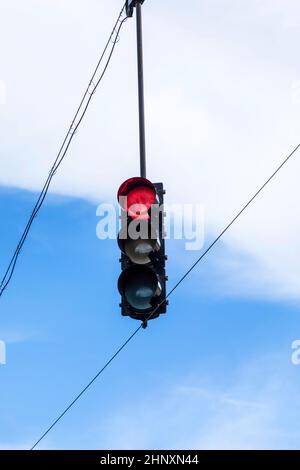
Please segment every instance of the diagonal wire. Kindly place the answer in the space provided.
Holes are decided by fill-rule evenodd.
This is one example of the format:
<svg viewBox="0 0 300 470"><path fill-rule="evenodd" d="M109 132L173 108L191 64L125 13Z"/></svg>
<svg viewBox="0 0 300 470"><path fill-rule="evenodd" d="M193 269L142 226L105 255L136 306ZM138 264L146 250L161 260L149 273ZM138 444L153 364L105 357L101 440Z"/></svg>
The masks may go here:
<svg viewBox="0 0 300 470"><path fill-rule="evenodd" d="M127 345L133 338L138 332L142 326L141 324L130 336L115 353L106 363L101 369L90 381L82 390L65 409L51 425L35 443L30 450L34 450L35 448L53 428L63 417L81 397L91 386L96 380L113 361Z"/></svg>
<svg viewBox="0 0 300 470"><path fill-rule="evenodd" d="M228 230L242 214L278 173L297 151L300 147L300 142L277 168L259 189L254 194L242 208L200 256L188 270L179 280L160 303L156 307L146 319L146 322L151 319L156 312L166 301L195 268L199 263L210 251ZM143 327L144 323L141 323L139 327L135 329L129 337L119 348L100 370L58 417L36 442L30 450L34 450L36 447L74 405L93 384L104 371L113 361L137 334Z"/></svg>
<svg viewBox="0 0 300 470"><path fill-rule="evenodd" d="M116 45L118 41L117 39L122 26L127 18L121 19L123 14L126 3L125 3L122 8L103 51L90 80L78 107L65 137L42 189L34 207L24 230L0 284L0 298L10 282L14 273L17 262L22 248L28 235L31 226L41 207L48 192L52 179L65 157L75 134L77 131L85 115L93 96L105 74L112 57ZM103 70L99 78L96 83L93 83L102 62L111 42L112 42L112 46ZM114 35L116 35L116 39L113 40ZM75 122L79 116L78 123ZM91 88L93 88L91 93Z"/></svg>

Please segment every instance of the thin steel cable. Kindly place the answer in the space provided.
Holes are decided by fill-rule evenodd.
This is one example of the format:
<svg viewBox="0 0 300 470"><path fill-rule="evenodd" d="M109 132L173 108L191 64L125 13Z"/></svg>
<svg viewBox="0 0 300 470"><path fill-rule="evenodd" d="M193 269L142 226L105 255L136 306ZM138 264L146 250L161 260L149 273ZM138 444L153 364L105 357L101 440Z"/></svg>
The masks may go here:
<svg viewBox="0 0 300 470"><path fill-rule="evenodd" d="M82 98L66 135L61 146L42 189L24 230L8 266L0 284L0 298L10 282L14 273L17 262L22 248L24 244L32 224L41 207L48 192L51 181L66 155L73 138L79 127L85 115L91 100L97 88L104 76L109 64L116 45L118 41L111 41L115 33L117 38L118 37L122 26L128 17L121 20L126 3L125 3L120 11L119 15L94 71ZM101 64L110 44L113 43L107 60L102 73L96 83L94 85L94 80ZM93 87L93 92L89 92L92 85ZM80 116L77 124L75 124L78 116Z"/></svg>
<svg viewBox="0 0 300 470"><path fill-rule="evenodd" d="M122 345L116 352L106 363L101 369L90 381L82 390L65 409L59 416L35 443L30 450L34 450L35 448L42 440L53 428L63 417L89 388L104 371L110 364L120 353L137 333L141 329L142 325L140 325L130 336Z"/></svg>
<svg viewBox="0 0 300 470"><path fill-rule="evenodd" d="M164 302L168 299L199 263L209 252L220 239L262 191L296 152L300 147L300 142L289 155L284 160L260 188L255 193L236 215L220 233L188 270L179 280L161 302L157 306L151 314L147 317L146 321L150 320L155 313ZM116 352L106 363L94 377L65 409L51 425L36 442L31 449L33 451L36 447L74 405L104 371L144 326L142 322L139 327L135 329L129 337L119 348Z"/></svg>

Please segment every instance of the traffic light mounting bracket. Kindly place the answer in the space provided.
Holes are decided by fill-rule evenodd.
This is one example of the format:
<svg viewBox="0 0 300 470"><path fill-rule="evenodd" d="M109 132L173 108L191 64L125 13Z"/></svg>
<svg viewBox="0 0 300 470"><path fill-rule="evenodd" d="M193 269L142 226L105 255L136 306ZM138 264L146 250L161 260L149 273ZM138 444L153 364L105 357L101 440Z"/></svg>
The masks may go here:
<svg viewBox="0 0 300 470"><path fill-rule="evenodd" d="M137 3L143 4L144 2L144 0L127 0L126 3L126 11L127 17L132 17L133 15L134 8L136 7Z"/></svg>

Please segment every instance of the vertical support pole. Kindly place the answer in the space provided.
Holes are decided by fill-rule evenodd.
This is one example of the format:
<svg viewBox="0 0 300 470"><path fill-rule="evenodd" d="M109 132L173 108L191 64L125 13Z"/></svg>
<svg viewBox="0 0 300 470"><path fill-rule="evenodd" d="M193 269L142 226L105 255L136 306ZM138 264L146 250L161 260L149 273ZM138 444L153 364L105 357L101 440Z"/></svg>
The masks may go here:
<svg viewBox="0 0 300 470"><path fill-rule="evenodd" d="M146 154L145 131L145 119L144 96L144 83L143 60L143 52L142 29L142 9L141 4L139 0L137 0L136 7L136 15L137 37L137 52L138 74L138 89L139 111L139 128L140 150L140 176L146 178Z"/></svg>

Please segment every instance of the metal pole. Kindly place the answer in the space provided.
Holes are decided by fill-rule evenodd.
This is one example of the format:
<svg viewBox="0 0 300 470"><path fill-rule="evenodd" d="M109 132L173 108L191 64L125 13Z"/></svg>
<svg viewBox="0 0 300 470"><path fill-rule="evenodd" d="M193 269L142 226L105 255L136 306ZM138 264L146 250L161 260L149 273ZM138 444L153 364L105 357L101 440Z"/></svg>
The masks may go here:
<svg viewBox="0 0 300 470"><path fill-rule="evenodd" d="M137 51L138 73L138 85L139 107L139 121L140 155L140 176L146 178L146 155L145 132L145 120L144 97L144 84L143 61L143 53L142 30L142 14L141 10L142 8L139 0L138 0L136 6L136 14L137 36Z"/></svg>

